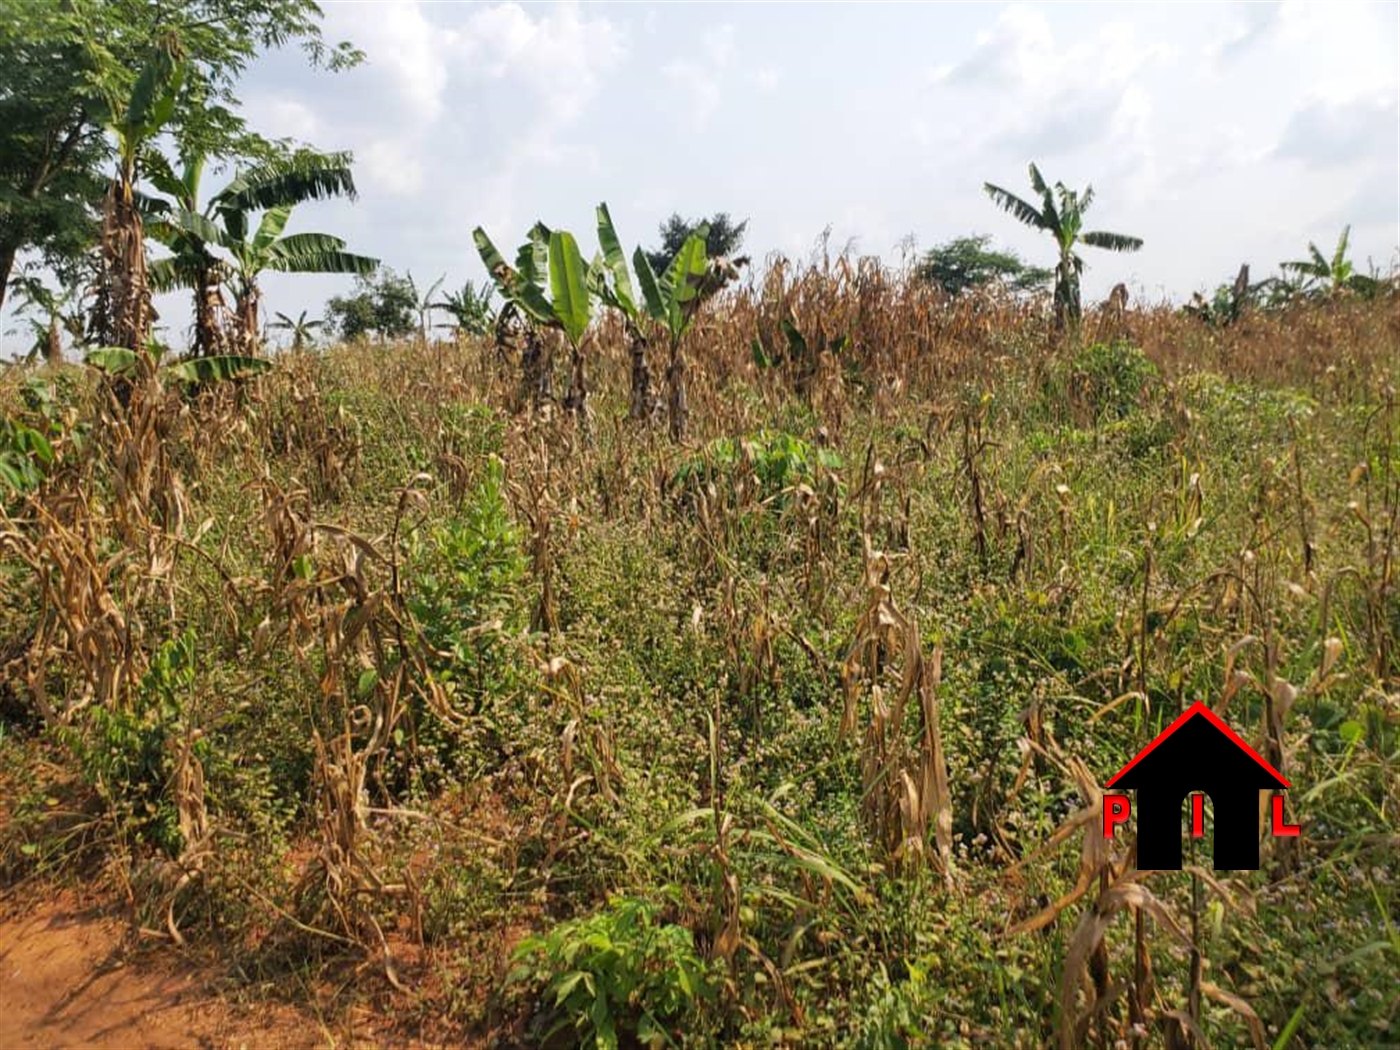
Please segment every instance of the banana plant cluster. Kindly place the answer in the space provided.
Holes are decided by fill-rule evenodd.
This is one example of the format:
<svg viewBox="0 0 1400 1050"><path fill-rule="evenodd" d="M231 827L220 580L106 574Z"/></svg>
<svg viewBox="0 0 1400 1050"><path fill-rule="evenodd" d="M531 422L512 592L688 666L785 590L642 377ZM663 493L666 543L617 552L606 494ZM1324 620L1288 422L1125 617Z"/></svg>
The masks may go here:
<svg viewBox="0 0 1400 1050"><path fill-rule="evenodd" d="M244 353L256 351L259 342L261 293L258 280L263 272L366 274L378 267L378 260L349 252L343 239L324 233L283 234L296 205L313 199L356 195L348 156L304 150L290 156L266 161L239 174L201 209L199 203L201 177L206 158L199 155L188 156L178 176L162 158L153 158L147 178L167 199L151 201L151 234L173 253L151 265L151 282L156 289L191 288L195 298L195 356L216 355L229 349L230 335ZM233 290L235 306L231 325L221 290L225 284Z"/></svg>
<svg viewBox="0 0 1400 1050"><path fill-rule="evenodd" d="M580 418L586 407L583 341L592 318L593 301L586 278L586 268L574 236L566 231L555 231L538 221L517 253L516 266L509 265L481 226L472 232L480 256L507 304L500 323L508 323L513 315L525 319L526 343L522 360L522 377L526 395L537 409L552 400L553 357L546 340L540 338L539 330L550 330L562 333L571 350L570 385L563 405Z"/></svg>
<svg viewBox="0 0 1400 1050"><path fill-rule="evenodd" d="M709 257L706 247L707 227L694 229L663 274L658 277L640 246L632 254L635 283L606 203L596 209L599 251L586 267L574 236L536 223L512 267L479 226L473 233L478 252L507 304L501 315L516 314L527 322L526 346L522 361L524 381L537 406L548 397L552 362L539 337L539 329L562 332L571 349L571 382L564 406L582 414L585 395L582 345L597 302L621 315L631 343L632 359L630 415L635 419L649 418L656 409L648 355L648 326L666 334L670 355L666 371L671 438L682 440L687 425L686 368L681 346L703 303L737 276L745 261Z"/></svg>

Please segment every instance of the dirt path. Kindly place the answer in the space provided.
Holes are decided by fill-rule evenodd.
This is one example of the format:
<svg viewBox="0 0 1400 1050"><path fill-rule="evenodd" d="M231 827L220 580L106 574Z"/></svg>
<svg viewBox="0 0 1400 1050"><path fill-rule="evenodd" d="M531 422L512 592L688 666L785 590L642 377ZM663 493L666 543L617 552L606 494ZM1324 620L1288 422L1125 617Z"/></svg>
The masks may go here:
<svg viewBox="0 0 1400 1050"><path fill-rule="evenodd" d="M286 1006L259 1007L256 1011L231 1005L204 984L208 977L176 957L131 956L126 945L126 928L119 922L66 896L18 908L0 919L0 1046L6 1050L36 1047L153 1048L210 1048L312 1047L326 1044L314 1021Z"/></svg>

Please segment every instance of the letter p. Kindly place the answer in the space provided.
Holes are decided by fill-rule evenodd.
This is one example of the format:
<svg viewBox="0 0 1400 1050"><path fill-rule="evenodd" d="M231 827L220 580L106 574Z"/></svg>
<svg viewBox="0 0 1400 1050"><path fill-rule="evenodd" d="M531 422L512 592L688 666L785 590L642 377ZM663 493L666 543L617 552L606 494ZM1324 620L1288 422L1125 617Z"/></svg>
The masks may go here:
<svg viewBox="0 0 1400 1050"><path fill-rule="evenodd" d="M1127 795L1107 794L1103 796L1103 831L1104 837L1110 839L1114 838L1116 825L1128 821L1131 809L1130 799Z"/></svg>

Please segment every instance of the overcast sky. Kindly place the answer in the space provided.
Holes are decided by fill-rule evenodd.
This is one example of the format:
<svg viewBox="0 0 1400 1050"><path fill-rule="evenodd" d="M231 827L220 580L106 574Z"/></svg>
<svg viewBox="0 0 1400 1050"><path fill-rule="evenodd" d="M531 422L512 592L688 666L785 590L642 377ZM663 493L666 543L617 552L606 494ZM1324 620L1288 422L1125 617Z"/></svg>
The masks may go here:
<svg viewBox="0 0 1400 1050"><path fill-rule="evenodd" d="M249 70L240 89L251 125L262 133L355 152L359 201L307 204L291 229L331 231L424 285L445 272L451 285L484 277L469 231L482 223L500 245L514 247L535 219L574 230L591 254L594 204L606 199L626 245L655 242L657 223L674 210L693 216L723 210L750 220L746 248L759 258L773 249L804 257L829 223L834 243L897 261L900 242L912 234L921 248L964 233L985 232L1036 262L1051 263L1053 244L994 208L981 189L986 180L1028 195L1026 163L1034 159L1048 178L1097 190L1087 225L1145 238L1136 256L1086 250L1086 294L1098 298L1120 279L1147 299L1183 296L1230 279L1244 260L1263 278L1282 259L1303 257L1310 239L1328 253L1347 222L1357 263L1391 267L1400 244L1400 29L1397 3L1189 5L561 4L376 2L324 2L326 37L350 40L368 54L364 66L338 75L309 69L297 51L271 54ZM326 297L349 286L349 278L275 277L267 281L269 309L319 315ZM165 304L165 320L182 324L181 306Z"/></svg>

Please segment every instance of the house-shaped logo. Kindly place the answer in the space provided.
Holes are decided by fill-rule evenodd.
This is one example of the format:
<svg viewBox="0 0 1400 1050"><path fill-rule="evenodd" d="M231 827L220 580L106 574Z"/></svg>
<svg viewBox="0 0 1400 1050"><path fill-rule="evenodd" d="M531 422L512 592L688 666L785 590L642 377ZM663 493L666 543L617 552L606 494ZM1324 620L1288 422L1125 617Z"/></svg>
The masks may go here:
<svg viewBox="0 0 1400 1050"><path fill-rule="evenodd" d="M1182 819L1184 799L1192 795L1192 836L1204 836L1204 796L1213 803L1213 860L1216 870L1250 870L1259 868L1260 791L1287 789L1291 784L1244 741L1218 716L1198 701L1171 724L1108 781L1107 787L1137 790L1137 868L1142 869L1180 869L1182 862ZM1115 826L1128 820L1131 808L1127 795L1105 794L1103 833L1112 839ZM1299 835L1299 827L1283 823L1283 797L1276 793L1272 801L1272 834L1284 836Z"/></svg>

